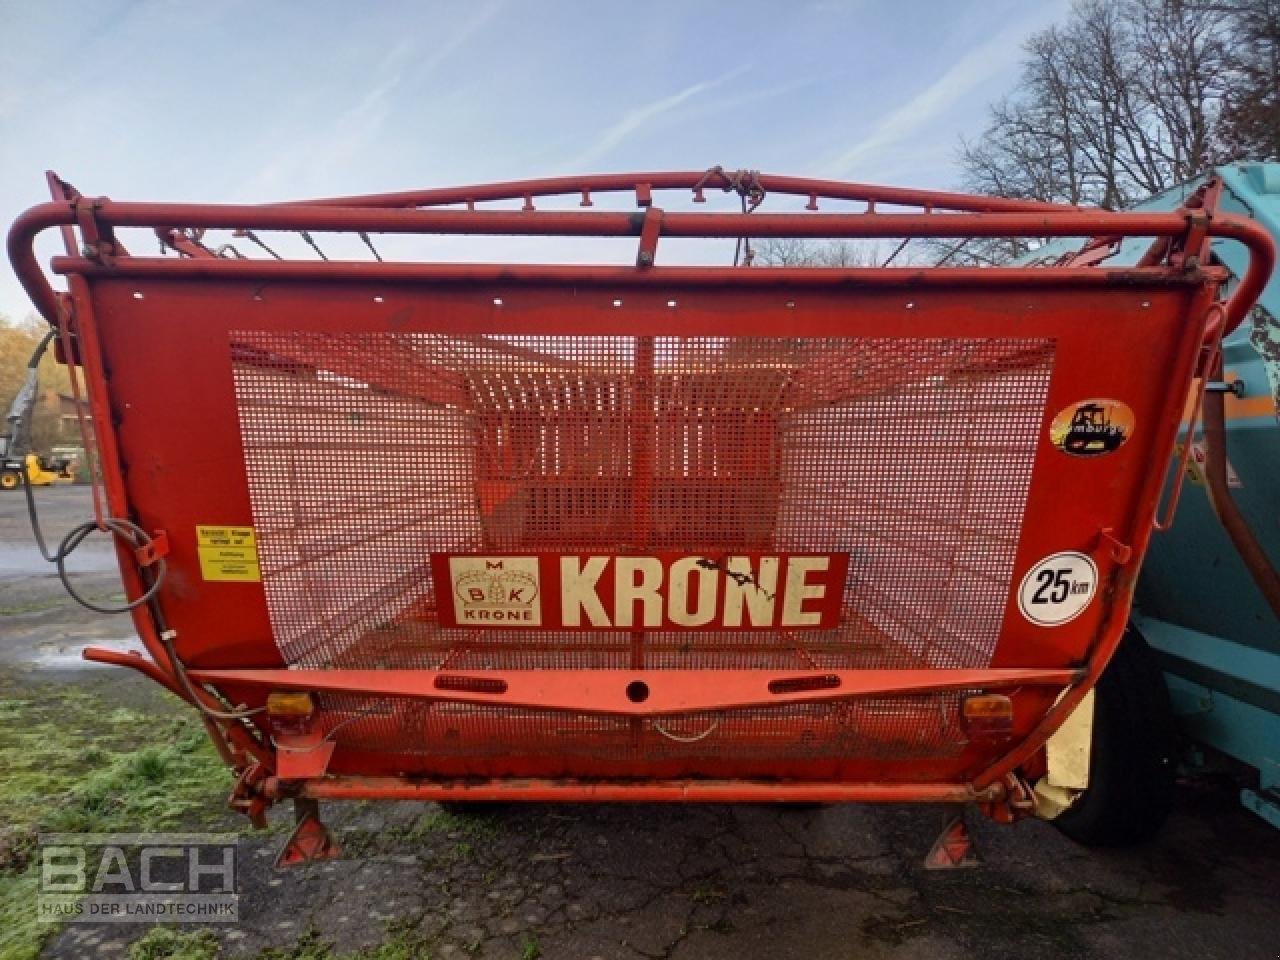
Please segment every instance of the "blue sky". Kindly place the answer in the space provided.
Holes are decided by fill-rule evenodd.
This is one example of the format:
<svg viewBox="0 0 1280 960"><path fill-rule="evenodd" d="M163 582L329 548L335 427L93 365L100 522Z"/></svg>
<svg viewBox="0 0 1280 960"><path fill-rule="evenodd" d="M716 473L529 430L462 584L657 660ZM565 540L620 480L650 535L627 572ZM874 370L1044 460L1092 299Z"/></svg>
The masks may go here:
<svg viewBox="0 0 1280 960"><path fill-rule="evenodd" d="M1012 89L1026 35L1064 17L1068 0L1028 3L1015 0L824 0L652 3L473 0L465 3L230 0L59 3L51 0L0 0L0 224L46 196L42 172L51 167L86 193L119 199L253 202L580 172L704 168L713 164L915 186L954 187L957 138L981 133L986 104ZM7 267L0 274L0 313L19 317L31 309Z"/></svg>

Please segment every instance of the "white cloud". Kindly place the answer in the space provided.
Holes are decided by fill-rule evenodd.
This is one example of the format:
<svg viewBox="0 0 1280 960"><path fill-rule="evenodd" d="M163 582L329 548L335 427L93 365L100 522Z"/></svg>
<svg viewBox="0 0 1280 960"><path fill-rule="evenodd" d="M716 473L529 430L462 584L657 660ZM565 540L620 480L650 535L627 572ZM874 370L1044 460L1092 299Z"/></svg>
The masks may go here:
<svg viewBox="0 0 1280 960"><path fill-rule="evenodd" d="M498 14L502 6L500 0L491 0L479 8L451 34L442 38L435 38L429 56L420 56L424 43L420 34L413 33L401 39L376 65L373 84L354 103L313 136L308 143L288 142L270 159L265 162L242 191L248 198L255 199L287 189L294 191L323 190L325 184L340 179L340 172L363 154L377 139L394 110L396 92L408 77L429 75L461 49Z"/></svg>
<svg viewBox="0 0 1280 960"><path fill-rule="evenodd" d="M630 111L618 122L604 131L595 141L565 167L576 172L584 170L611 151L635 132L656 118L678 107L700 94L724 84L746 72L750 67L743 65L715 79L693 84L671 95L649 103Z"/></svg>
<svg viewBox="0 0 1280 960"><path fill-rule="evenodd" d="M895 146L928 129L949 109L982 85L1006 70L1023 56L1022 42L1033 32L1054 19L1057 4L1046 4L1034 17L1011 24L955 62L930 85L880 120L868 136L849 147L829 165L828 175L848 176L860 167L870 165Z"/></svg>

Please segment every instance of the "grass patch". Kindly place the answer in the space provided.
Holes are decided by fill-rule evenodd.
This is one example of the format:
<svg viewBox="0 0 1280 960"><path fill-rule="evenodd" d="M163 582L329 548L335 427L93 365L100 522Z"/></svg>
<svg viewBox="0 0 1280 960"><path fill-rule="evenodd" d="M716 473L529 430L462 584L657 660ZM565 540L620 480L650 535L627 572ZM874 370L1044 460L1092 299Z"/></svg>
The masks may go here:
<svg viewBox="0 0 1280 960"><path fill-rule="evenodd" d="M306 932L293 946L282 948L275 947L263 949L253 960L430 960L432 942L418 933L412 926L401 921L393 921L388 927L388 937L380 944L360 949L352 953L337 954L333 952L333 944L314 931Z"/></svg>
<svg viewBox="0 0 1280 960"><path fill-rule="evenodd" d="M219 941L211 930L178 931L165 927L153 927L142 937L131 944L128 953L128 960L217 960L220 952Z"/></svg>
<svg viewBox="0 0 1280 960"><path fill-rule="evenodd" d="M393 827L375 829L349 828L341 832L341 842L346 855L356 858L374 856L409 847L420 851L428 847L434 850L433 859L440 863L451 863L470 859L502 830L501 820L482 807L473 811L457 812L433 805L413 820Z"/></svg>
<svg viewBox="0 0 1280 960"><path fill-rule="evenodd" d="M198 829L219 812L232 780L194 712L166 697L155 697L152 710L113 709L84 684L18 686L11 682L0 682L0 767L6 774L0 781L0 960L33 960L57 925L36 921L37 867L31 862L39 832L146 832L177 828ZM154 953L179 960L204 960L193 944L186 953ZM154 944L157 951L166 935L158 932Z"/></svg>
<svg viewBox="0 0 1280 960"><path fill-rule="evenodd" d="M410 925L394 921L388 927L388 938L378 945L360 950L340 960L429 960L431 942L422 936Z"/></svg>
<svg viewBox="0 0 1280 960"><path fill-rule="evenodd" d="M500 830L499 821L495 818L486 815L487 811L482 807L473 812L459 813L437 806L423 813L403 834L405 841L421 841L437 834L457 834L474 839L482 839L495 836Z"/></svg>
<svg viewBox="0 0 1280 960"><path fill-rule="evenodd" d="M0 616L18 616L55 610L66 606L66 597L59 595L53 597L14 604L0 605ZM118 591L103 593L88 593L86 598L101 605L119 605L127 599L123 593Z"/></svg>
<svg viewBox="0 0 1280 960"><path fill-rule="evenodd" d="M703 906L712 905L724 899L727 895L727 891L717 885L711 884L701 884L692 891L691 898L694 903Z"/></svg>
<svg viewBox="0 0 1280 960"><path fill-rule="evenodd" d="M155 738L167 744L111 755L97 768L86 772L65 794L62 802L39 818L39 828L52 832L101 832L162 830L188 821L192 813L220 807L220 801L231 783L230 775L208 741L206 733L194 716L171 721Z"/></svg>
<svg viewBox="0 0 1280 960"><path fill-rule="evenodd" d="M291 948L266 948L259 953L254 960L335 960L332 950L332 943L325 940L315 931L308 931Z"/></svg>

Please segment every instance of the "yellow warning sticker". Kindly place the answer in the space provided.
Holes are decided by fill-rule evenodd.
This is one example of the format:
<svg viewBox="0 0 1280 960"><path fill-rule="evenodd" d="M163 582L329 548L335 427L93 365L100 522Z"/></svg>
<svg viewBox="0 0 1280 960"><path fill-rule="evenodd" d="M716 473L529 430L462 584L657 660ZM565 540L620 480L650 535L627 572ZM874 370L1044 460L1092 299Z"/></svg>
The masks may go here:
<svg viewBox="0 0 1280 960"><path fill-rule="evenodd" d="M199 558L202 576L205 581L224 581L257 582L261 580L255 533L251 526L213 526L197 525L197 534Z"/></svg>

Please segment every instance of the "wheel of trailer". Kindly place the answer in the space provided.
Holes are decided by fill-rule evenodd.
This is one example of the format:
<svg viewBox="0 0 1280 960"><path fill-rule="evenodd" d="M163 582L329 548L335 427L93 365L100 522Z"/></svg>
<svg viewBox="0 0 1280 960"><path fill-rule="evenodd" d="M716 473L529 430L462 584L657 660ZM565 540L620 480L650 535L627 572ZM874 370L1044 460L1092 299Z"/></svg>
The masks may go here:
<svg viewBox="0 0 1280 960"><path fill-rule="evenodd" d="M18 470L11 468L5 468L0 473L0 489L10 490L17 489L21 484L21 476Z"/></svg>
<svg viewBox="0 0 1280 960"><path fill-rule="evenodd" d="M1068 837L1087 846L1125 846L1150 839L1159 830L1171 810L1174 796L1177 739L1167 688L1156 658L1142 637L1131 625L1096 686L1089 786L1068 809L1052 821Z"/></svg>

